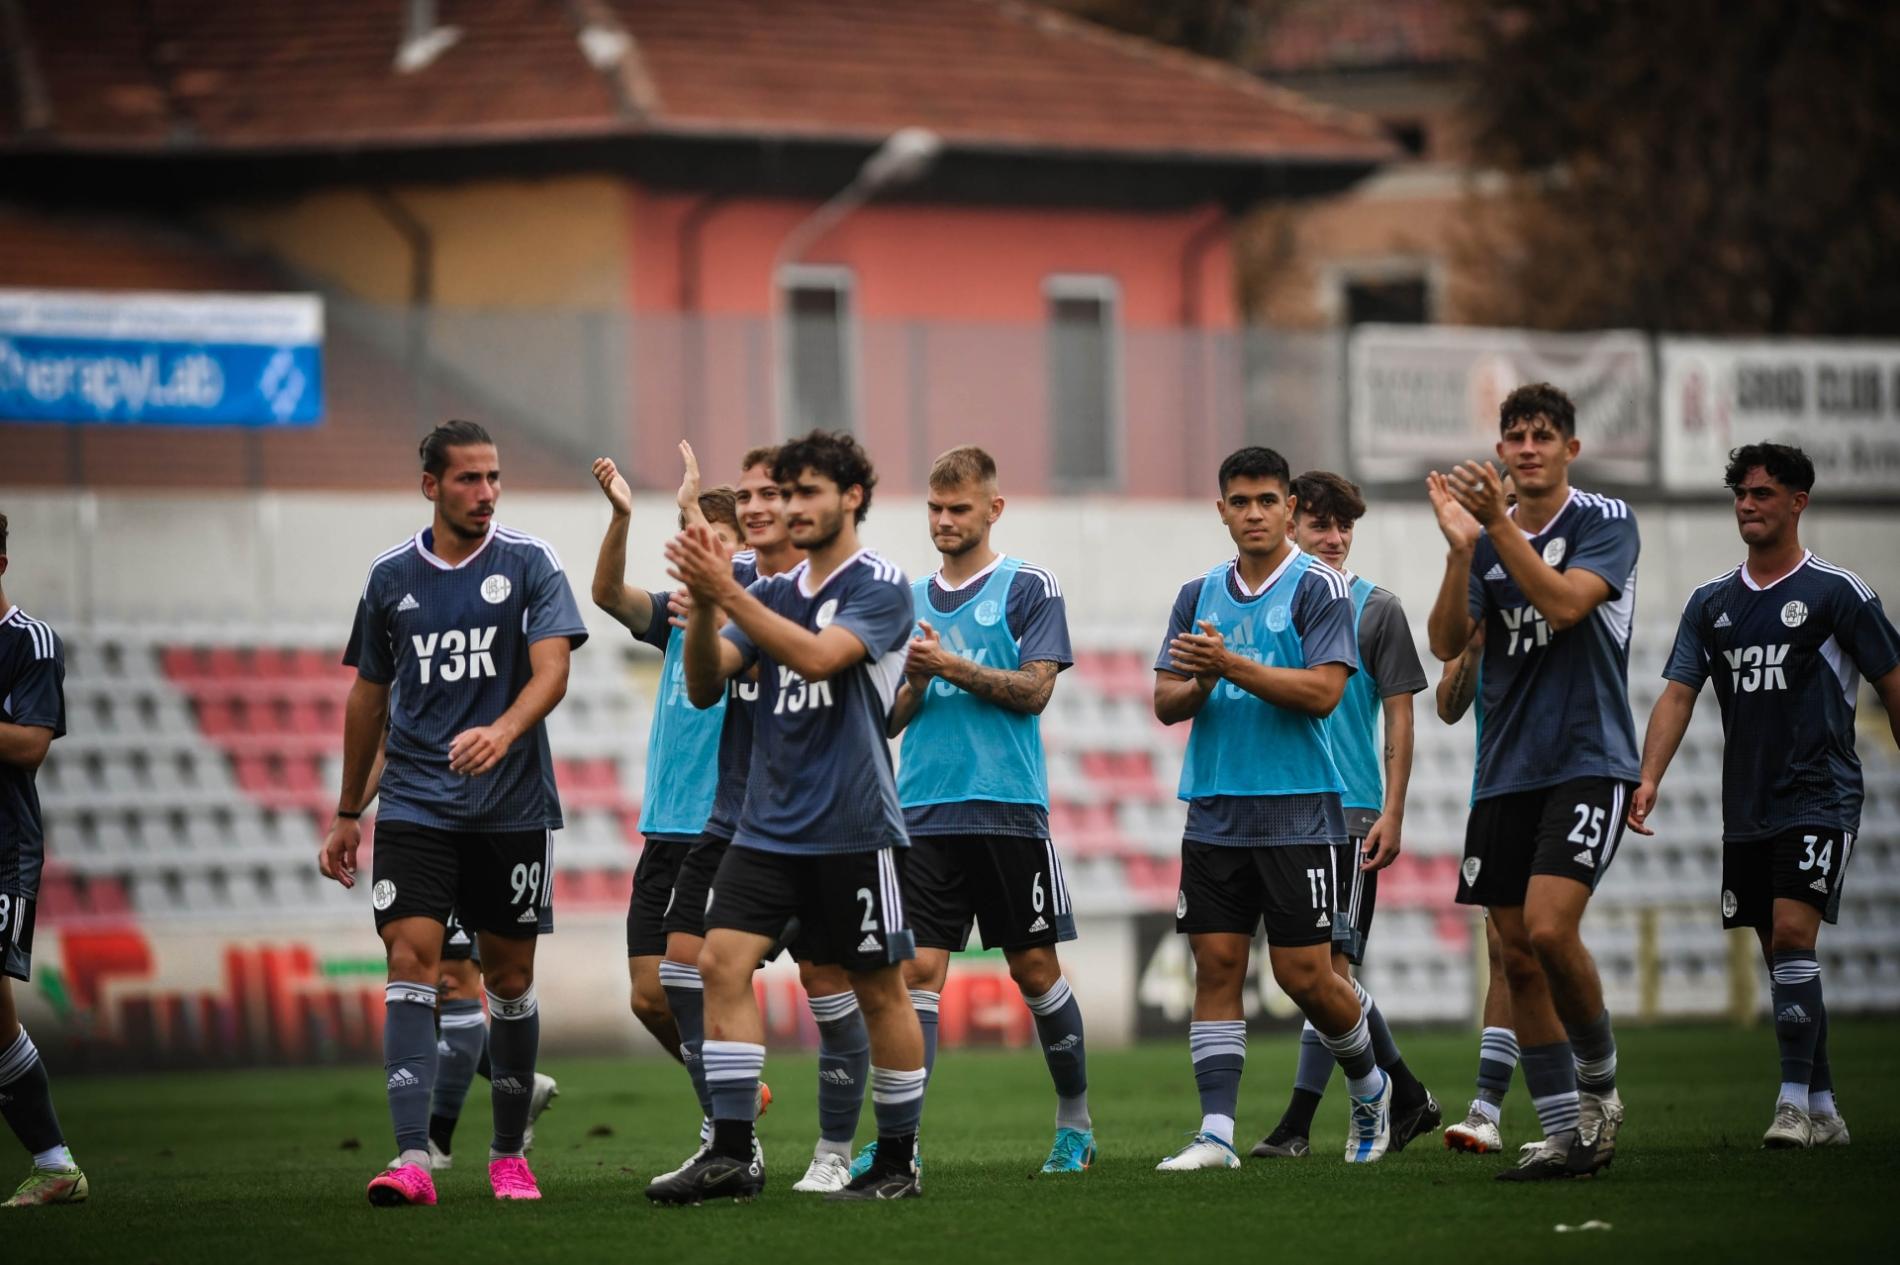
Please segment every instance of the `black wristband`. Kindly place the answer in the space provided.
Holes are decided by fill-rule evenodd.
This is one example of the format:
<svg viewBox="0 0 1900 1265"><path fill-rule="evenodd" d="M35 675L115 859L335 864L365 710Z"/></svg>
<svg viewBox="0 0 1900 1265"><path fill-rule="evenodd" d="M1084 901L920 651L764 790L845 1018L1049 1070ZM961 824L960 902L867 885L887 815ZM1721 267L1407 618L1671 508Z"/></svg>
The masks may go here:
<svg viewBox="0 0 1900 1265"><path fill-rule="evenodd" d="M361 811L346 811L338 809L335 813L335 817L345 820L359 820L362 815Z"/></svg>

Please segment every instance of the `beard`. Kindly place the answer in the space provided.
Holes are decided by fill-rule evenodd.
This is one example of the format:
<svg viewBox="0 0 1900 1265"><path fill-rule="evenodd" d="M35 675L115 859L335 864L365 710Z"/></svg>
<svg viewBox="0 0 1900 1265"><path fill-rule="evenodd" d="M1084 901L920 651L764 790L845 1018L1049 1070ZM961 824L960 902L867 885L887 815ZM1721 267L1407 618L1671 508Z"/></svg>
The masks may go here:
<svg viewBox="0 0 1900 1265"><path fill-rule="evenodd" d="M842 510L828 515L814 515L810 538L802 542L798 541L794 537L794 543L809 553L821 552L835 542L842 530L844 516Z"/></svg>
<svg viewBox="0 0 1900 1265"><path fill-rule="evenodd" d="M938 547L940 554L946 557L961 557L979 546L983 540L980 534L966 537L958 537L947 549L939 540Z"/></svg>

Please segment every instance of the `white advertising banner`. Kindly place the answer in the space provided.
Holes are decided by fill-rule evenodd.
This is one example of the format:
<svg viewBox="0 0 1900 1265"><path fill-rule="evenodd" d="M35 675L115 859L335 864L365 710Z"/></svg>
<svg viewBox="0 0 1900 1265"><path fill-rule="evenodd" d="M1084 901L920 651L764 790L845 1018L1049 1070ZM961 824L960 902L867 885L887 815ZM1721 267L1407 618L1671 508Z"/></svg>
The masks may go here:
<svg viewBox="0 0 1900 1265"><path fill-rule="evenodd" d="M1661 341L1662 405L1661 469L1663 486L1671 490L1720 492L1728 452L1734 447L1765 441L1799 445L1814 462L1818 481L1830 492L1846 491L1890 497L1900 495L1900 344L1843 341L1709 340L1669 338Z"/></svg>
<svg viewBox="0 0 1900 1265"><path fill-rule="evenodd" d="M1649 482L1654 442L1654 377L1647 339L1634 331L1552 334L1517 330L1367 324L1353 330L1349 355L1351 444L1355 473L1367 481L1407 479L1459 460L1494 457L1500 403L1511 390L1526 383L1548 381L1566 392L1576 404L1582 481Z"/></svg>

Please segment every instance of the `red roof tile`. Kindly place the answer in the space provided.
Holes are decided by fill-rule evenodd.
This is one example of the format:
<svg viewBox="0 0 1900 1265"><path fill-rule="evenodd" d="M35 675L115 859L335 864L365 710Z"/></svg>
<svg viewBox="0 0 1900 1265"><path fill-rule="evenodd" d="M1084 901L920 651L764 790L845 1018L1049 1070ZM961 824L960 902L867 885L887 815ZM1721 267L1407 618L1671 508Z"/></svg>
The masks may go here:
<svg viewBox="0 0 1900 1265"><path fill-rule="evenodd" d="M0 59L0 77L16 88L25 66L37 67L50 123L36 139L26 134L17 89L0 100L0 141L103 151L449 145L523 138L697 134L873 139L906 125L931 126L955 145L1271 159L1382 159L1389 149L1370 125L1259 81L1235 67L1124 36L1019 0L577 0L440 0L439 22L462 29L462 37L423 69L405 75L392 64L402 30L403 0L328 0L323 6L255 4L252 0L91 0L85 5L27 0L28 41ZM628 60L598 72L581 52L576 15L632 36Z"/></svg>
<svg viewBox="0 0 1900 1265"><path fill-rule="evenodd" d="M1469 54L1454 0L1301 0L1277 10L1265 27L1258 50L1248 60L1264 74L1281 74L1335 70L1359 70L1444 65L1461 61Z"/></svg>

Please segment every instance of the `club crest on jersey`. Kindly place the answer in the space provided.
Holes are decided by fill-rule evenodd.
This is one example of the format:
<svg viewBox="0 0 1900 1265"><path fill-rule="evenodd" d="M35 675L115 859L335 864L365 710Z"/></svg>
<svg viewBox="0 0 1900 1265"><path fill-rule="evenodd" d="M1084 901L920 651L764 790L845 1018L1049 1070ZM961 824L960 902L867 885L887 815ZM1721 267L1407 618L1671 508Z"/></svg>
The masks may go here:
<svg viewBox="0 0 1900 1265"><path fill-rule="evenodd" d="M978 604L973 613L974 618L978 624L987 627L994 626L1001 617L1001 607L997 601L990 599L986 599Z"/></svg>
<svg viewBox="0 0 1900 1265"><path fill-rule="evenodd" d="M480 588L481 595L489 604L500 604L508 598L512 591L512 582L503 574L492 574L484 579Z"/></svg>
<svg viewBox="0 0 1900 1265"><path fill-rule="evenodd" d="M1481 858L1475 857L1467 857L1462 864L1461 870L1464 881L1468 886L1475 883L1481 868Z"/></svg>
<svg viewBox="0 0 1900 1265"><path fill-rule="evenodd" d="M376 882L372 889L372 903L375 910L379 912L386 910L393 904L396 894L396 887L392 881L385 879Z"/></svg>
<svg viewBox="0 0 1900 1265"><path fill-rule="evenodd" d="M822 630L828 627L834 620L837 608L836 598L827 600L819 606L815 615L814 621L818 629Z"/></svg>
<svg viewBox="0 0 1900 1265"><path fill-rule="evenodd" d="M1284 606L1275 606L1265 611L1265 623L1269 631L1277 634L1286 630L1290 620L1289 609Z"/></svg>
<svg viewBox="0 0 1900 1265"><path fill-rule="evenodd" d="M1734 918L1739 906L1738 900L1732 890L1724 889L1721 895L1721 913L1724 919Z"/></svg>
<svg viewBox="0 0 1900 1265"><path fill-rule="evenodd" d="M1567 540L1561 536L1548 541L1542 552L1543 562L1552 567L1556 567L1562 562L1567 552Z"/></svg>
<svg viewBox="0 0 1900 1265"><path fill-rule="evenodd" d="M1781 610L1780 617L1785 626L1792 628L1800 627L1806 620L1809 612L1807 606L1801 601L1796 600L1788 602Z"/></svg>

